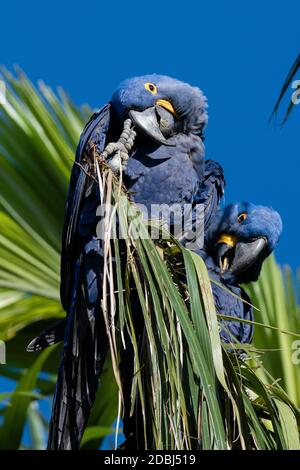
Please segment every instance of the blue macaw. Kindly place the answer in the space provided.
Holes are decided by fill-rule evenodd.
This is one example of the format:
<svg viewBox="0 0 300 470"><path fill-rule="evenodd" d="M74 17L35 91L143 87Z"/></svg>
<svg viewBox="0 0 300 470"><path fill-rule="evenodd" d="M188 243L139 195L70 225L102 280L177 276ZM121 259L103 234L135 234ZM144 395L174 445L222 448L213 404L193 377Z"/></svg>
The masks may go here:
<svg viewBox="0 0 300 470"><path fill-rule="evenodd" d="M152 204L191 204L194 210L199 203L204 205L204 228L207 229L213 218L224 189L224 178L222 168L215 162L204 160L203 132L207 122L206 99L199 89L167 76L147 75L126 80L119 85L110 102L92 116L81 135L71 176L65 216L62 244L61 271L61 302L67 313L66 320L55 327L46 331L30 343L28 350L35 351L64 338L64 348L62 361L59 372L50 425L48 449L78 449L80 442L95 396L108 345L100 304L102 285L102 242L96 234L97 218L96 214L100 201L98 185L92 177L94 169L93 154L104 155L108 164L116 172L122 169L123 180L132 200L150 209Z"/></svg>
<svg viewBox="0 0 300 470"><path fill-rule="evenodd" d="M211 279L217 283L212 282L212 289L218 314L225 315L246 320L253 321L253 310L250 299L240 284L257 281L264 261L271 253L278 243L282 230L282 222L279 214L271 208L256 205L246 202L232 204L218 211L206 233L204 249L197 251L204 260L210 274ZM221 328L220 335L224 342L231 343L237 341L241 343L251 343L253 335L253 325L239 322L221 320L220 324Z"/></svg>

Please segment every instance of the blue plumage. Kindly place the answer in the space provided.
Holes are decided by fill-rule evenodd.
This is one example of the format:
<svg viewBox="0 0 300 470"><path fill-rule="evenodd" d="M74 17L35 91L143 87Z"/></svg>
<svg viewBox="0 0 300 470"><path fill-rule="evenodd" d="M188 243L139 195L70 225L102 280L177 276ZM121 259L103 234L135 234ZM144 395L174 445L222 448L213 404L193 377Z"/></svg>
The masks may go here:
<svg viewBox="0 0 300 470"><path fill-rule="evenodd" d="M147 147L138 147L129 160L124 172L125 176L125 183L131 194L134 201L140 204L144 204L150 208L150 204L158 204L191 203L195 194L204 175L204 147L200 138L196 136L183 134L179 134L170 138L169 142L174 143L174 147L171 147L151 145ZM194 164L194 160L198 159L197 164Z"/></svg>

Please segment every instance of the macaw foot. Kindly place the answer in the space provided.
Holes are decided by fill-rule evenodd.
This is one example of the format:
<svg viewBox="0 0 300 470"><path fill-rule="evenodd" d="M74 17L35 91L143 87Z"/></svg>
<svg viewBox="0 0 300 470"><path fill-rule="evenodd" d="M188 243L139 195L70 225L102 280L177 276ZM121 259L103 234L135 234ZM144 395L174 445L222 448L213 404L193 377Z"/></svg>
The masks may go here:
<svg viewBox="0 0 300 470"><path fill-rule="evenodd" d="M110 142L105 148L101 155L102 158L107 161L107 163L114 172L118 173L125 168L129 157L129 153L133 147L136 134L133 128L131 119L125 119L123 130L120 137L117 142Z"/></svg>

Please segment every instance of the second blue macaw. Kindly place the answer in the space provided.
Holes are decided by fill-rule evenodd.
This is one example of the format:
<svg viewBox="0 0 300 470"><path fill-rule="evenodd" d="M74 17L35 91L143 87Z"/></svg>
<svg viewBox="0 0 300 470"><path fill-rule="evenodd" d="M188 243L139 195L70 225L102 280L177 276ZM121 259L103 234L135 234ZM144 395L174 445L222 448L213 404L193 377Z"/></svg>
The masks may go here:
<svg viewBox="0 0 300 470"><path fill-rule="evenodd" d="M239 322L238 319L253 321L253 310L250 299L241 284L257 281L264 261L272 252L278 243L282 230L282 223L279 213L270 208L253 204L246 202L232 204L217 212L206 234L206 241L204 249L198 252L205 262L212 280L212 289L218 314L234 317L238 321L220 321L221 329L220 333L222 340L228 343L236 342L243 343L250 343L253 335L253 325Z"/></svg>

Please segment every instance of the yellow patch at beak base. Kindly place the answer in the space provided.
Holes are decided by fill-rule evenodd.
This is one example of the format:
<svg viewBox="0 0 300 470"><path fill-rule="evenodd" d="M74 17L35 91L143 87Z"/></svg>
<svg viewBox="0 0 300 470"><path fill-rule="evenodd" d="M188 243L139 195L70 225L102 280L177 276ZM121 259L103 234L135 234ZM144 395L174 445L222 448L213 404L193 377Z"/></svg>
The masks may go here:
<svg viewBox="0 0 300 470"><path fill-rule="evenodd" d="M218 245L220 243L228 244L227 245L231 247L235 247L237 243L237 239L235 236L227 234L221 234L218 240L217 241Z"/></svg>
<svg viewBox="0 0 300 470"><path fill-rule="evenodd" d="M176 117L178 118L177 114L171 102L168 101L163 99L160 99L156 101L156 104L164 108L170 112Z"/></svg>

